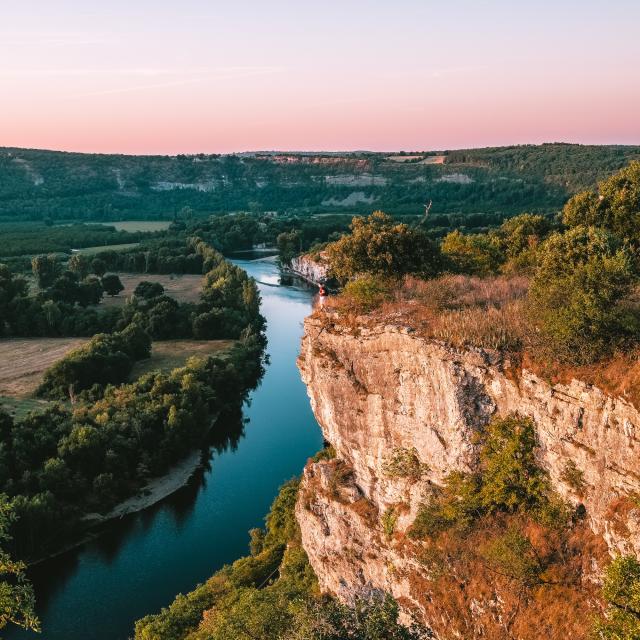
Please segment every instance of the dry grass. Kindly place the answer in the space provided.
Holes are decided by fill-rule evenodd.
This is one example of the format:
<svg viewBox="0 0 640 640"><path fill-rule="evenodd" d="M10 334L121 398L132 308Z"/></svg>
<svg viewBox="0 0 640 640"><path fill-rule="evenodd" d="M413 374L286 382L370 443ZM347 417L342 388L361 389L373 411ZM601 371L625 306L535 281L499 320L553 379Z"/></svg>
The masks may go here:
<svg viewBox="0 0 640 640"><path fill-rule="evenodd" d="M524 317L523 303L528 287L527 278L501 276L481 279L477 277L457 275L446 275L435 279L426 281L409 277L393 290L390 299L369 315L373 321L396 322L410 326L421 335L445 341L455 346L471 345L490 349L516 351L521 349L528 330ZM345 301L339 297L331 299L328 306L346 315L350 312Z"/></svg>
<svg viewBox="0 0 640 640"><path fill-rule="evenodd" d="M29 338L23 339L13 338L0 340L0 395L24 398L32 394L40 383L45 370L72 350L87 342L87 338Z"/></svg>
<svg viewBox="0 0 640 640"><path fill-rule="evenodd" d="M152 353L150 359L138 361L134 366L131 376L133 380L149 372L157 370L168 372L176 368L183 366L190 357L195 356L206 357L212 355L221 355L233 346L234 341L230 340L200 341L186 340L167 340L169 341L154 342L152 346Z"/></svg>
<svg viewBox="0 0 640 640"><path fill-rule="evenodd" d="M119 273L120 280L125 288L118 296L113 297L105 296L101 304L105 306L116 306L123 305L128 297L132 295L137 285L142 281L159 282L165 289L165 293L180 302L198 302L202 286L202 282L203 276L190 274L174 275L144 274Z"/></svg>

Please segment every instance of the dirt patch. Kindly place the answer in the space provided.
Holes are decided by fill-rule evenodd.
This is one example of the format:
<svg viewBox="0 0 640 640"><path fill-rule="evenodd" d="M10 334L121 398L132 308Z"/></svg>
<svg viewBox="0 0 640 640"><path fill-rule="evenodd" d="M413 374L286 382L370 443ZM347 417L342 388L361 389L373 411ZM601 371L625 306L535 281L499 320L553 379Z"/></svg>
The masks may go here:
<svg viewBox="0 0 640 640"><path fill-rule="evenodd" d="M135 364L131 376L132 380L152 371L157 370L168 372L178 367L183 366L190 357L195 356L206 357L212 355L220 355L232 347L235 341L229 340L201 341L182 340L171 340L167 341L154 342L152 346L152 354L150 359L139 361Z"/></svg>
<svg viewBox="0 0 640 640"><path fill-rule="evenodd" d="M11 396L17 398L23 398L32 394L40 383L45 370L72 350L87 342L86 338L28 338L24 339L12 338L0 340L0 396Z"/></svg>
<svg viewBox="0 0 640 640"><path fill-rule="evenodd" d="M125 289L117 296L112 297L104 295L101 305L106 306L122 306L133 293L137 285L142 281L158 282L165 288L165 294L175 299L180 302L188 302L193 303L198 302L202 286L203 276L189 274L177 275L142 274L122 273L118 273L120 279Z"/></svg>

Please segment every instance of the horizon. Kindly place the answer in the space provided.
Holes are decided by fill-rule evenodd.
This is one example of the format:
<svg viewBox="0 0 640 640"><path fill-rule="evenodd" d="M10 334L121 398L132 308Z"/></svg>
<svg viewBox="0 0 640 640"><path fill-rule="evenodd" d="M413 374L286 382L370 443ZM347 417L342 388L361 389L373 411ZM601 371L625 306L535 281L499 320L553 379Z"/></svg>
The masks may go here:
<svg viewBox="0 0 640 640"><path fill-rule="evenodd" d="M600 147L640 147L640 143L605 143L599 144L559 141L546 141L538 143L530 143L526 142L500 145L489 145L462 147L450 147L438 149L387 149L381 150L363 149L248 149L223 152L196 151L185 153L134 153L114 151L107 152L95 151L81 151L73 149L29 147L21 147L0 145L0 150L13 150L52 153L63 153L83 155L106 155L140 157L174 157L182 155L187 156L232 156L296 154L313 156L314 155L342 155L373 154L377 155L396 154L436 155L459 151L472 150L496 149L520 147L565 146Z"/></svg>
<svg viewBox="0 0 640 640"><path fill-rule="evenodd" d="M242 153L241 149L330 149L342 153L365 150L384 153L401 149L457 149L542 143L559 139L571 144L640 145L640 87L626 71L640 66L640 41L634 36L640 13L639 3L623 0L605 8L596 0L514 6L503 0L494 0L481 7L469 0L448 7L414 0L401 0L393 6L371 6L363 0L302 7L290 0L278 0L267 5L250 0L223 7L187 0L180 6L143 0L132 7L122 0L108 4L89 2L80 7L67 0L54 4L31 0L5 9L0 41L3 117L0 123L0 146L125 155L170 155L206 153Z"/></svg>

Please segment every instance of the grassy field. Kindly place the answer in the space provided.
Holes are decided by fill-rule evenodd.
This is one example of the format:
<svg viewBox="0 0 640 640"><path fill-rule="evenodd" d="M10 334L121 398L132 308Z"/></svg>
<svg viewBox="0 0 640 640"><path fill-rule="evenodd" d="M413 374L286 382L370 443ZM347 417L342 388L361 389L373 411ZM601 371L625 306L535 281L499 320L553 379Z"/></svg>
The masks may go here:
<svg viewBox="0 0 640 640"><path fill-rule="evenodd" d="M46 401L33 398L32 394L40 383L45 370L71 350L85 343L87 339L81 338L35 338L19 339L0 339L0 406L18 419L22 418L30 411L42 408L47 405Z"/></svg>
<svg viewBox="0 0 640 640"><path fill-rule="evenodd" d="M167 372L184 365L189 358L193 356L206 357L210 355L220 355L230 348L235 342L231 340L203 341L183 340L169 340L153 342L151 358L136 362L131 375L132 380L154 370L159 370Z"/></svg>
<svg viewBox="0 0 640 640"><path fill-rule="evenodd" d="M131 220L127 221L105 222L101 224L114 227L117 231L138 232L138 231L145 232L149 232L162 231L168 229L171 224L171 221L154 221L150 220L140 221Z"/></svg>
<svg viewBox="0 0 640 640"><path fill-rule="evenodd" d="M94 255L103 251L121 251L133 248L139 245L139 243L127 243L125 244L108 245L100 246L88 247L75 250L73 251L86 255Z"/></svg>
<svg viewBox="0 0 640 640"><path fill-rule="evenodd" d="M137 285L142 281L159 282L165 289L166 294L174 298L180 302L198 302L202 284L202 276L189 274L177 275L141 274L119 273L120 280L125 288L118 296L113 297L105 296L101 304L103 306L116 306L124 304L127 298L132 295Z"/></svg>

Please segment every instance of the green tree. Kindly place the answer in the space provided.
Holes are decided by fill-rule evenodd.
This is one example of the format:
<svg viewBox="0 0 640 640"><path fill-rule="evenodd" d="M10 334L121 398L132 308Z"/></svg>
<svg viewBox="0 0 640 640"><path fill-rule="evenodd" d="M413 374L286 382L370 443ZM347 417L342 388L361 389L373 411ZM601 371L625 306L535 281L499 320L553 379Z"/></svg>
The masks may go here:
<svg viewBox="0 0 640 640"><path fill-rule="evenodd" d="M123 291L124 287L118 275L110 273L111 274L106 274L102 277L101 282L102 286L104 290L108 295L113 297Z"/></svg>
<svg viewBox="0 0 640 640"><path fill-rule="evenodd" d="M547 239L538 252L538 264L529 290L530 313L542 336L540 348L559 360L577 364L589 363L610 354L613 349L625 345L638 330L638 319L631 308L622 304L636 280L631 253L605 231L595 228L575 227L562 234L556 233Z"/></svg>
<svg viewBox="0 0 640 640"><path fill-rule="evenodd" d="M634 556L617 556L606 569L603 590L603 596L607 605L606 616L596 622L595 629L596 636L602 640L640 640L640 563Z"/></svg>
<svg viewBox="0 0 640 640"><path fill-rule="evenodd" d="M104 260L100 258L94 258L91 262L91 268L94 274L100 277L104 276L107 270L107 266Z"/></svg>
<svg viewBox="0 0 640 640"><path fill-rule="evenodd" d="M484 276L496 273L503 261L503 255L495 238L487 234L472 234L468 235L462 234L458 229L447 235L442 241L441 248L444 257L448 260L451 270L456 272Z"/></svg>
<svg viewBox="0 0 640 640"><path fill-rule="evenodd" d="M60 264L55 255L51 254L47 255L41 255L33 257L31 262L33 275L35 276L39 287L44 288L51 286L60 272Z"/></svg>
<svg viewBox="0 0 640 640"><path fill-rule="evenodd" d="M343 284L357 276L367 274L378 277L399 278L406 274L413 274L427 277L436 274L440 268L441 255L438 248L421 229L395 222L391 217L380 211L376 211L367 218L359 217L352 218L351 233L328 245L327 250L331 274Z"/></svg>
<svg viewBox="0 0 640 640"><path fill-rule="evenodd" d="M563 211L563 220L564 224L571 227L580 226L593 226L605 229L621 239L630 241L634 246L640 245L640 161L633 161L625 168L599 184L597 193L589 191L580 193L569 200Z"/></svg>
<svg viewBox="0 0 640 640"><path fill-rule="evenodd" d="M75 253L69 258L68 265L69 270L77 274L78 278L81 280L87 277L91 268L91 262L86 255L79 253Z"/></svg>
<svg viewBox="0 0 640 640"><path fill-rule="evenodd" d="M279 253L279 259L282 265L289 265L294 257L298 256L302 251L302 234L297 230L287 232L283 232L278 235L276 242Z"/></svg>
<svg viewBox="0 0 640 640"><path fill-rule="evenodd" d="M36 631L40 631L40 624L35 612L35 596L31 585L26 577L24 563L13 560L3 547L10 541L9 528L16 518L13 510L6 495L0 493L0 630L10 623Z"/></svg>

